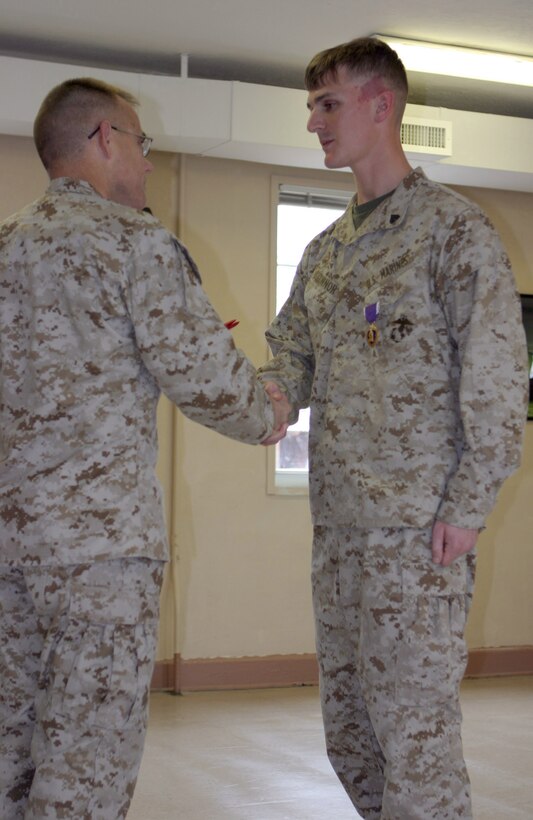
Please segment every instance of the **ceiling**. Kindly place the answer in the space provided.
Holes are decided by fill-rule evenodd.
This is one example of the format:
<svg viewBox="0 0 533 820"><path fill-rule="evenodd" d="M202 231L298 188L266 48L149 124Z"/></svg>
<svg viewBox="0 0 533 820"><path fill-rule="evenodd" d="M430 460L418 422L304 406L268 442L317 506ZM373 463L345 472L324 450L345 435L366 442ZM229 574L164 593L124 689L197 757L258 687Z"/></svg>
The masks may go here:
<svg viewBox="0 0 533 820"><path fill-rule="evenodd" d="M399 4L386 0L275 0L90 0L0 0L0 54L160 74L179 75L181 54L187 54L190 77L233 80L301 89L304 66L317 51L352 38L378 33L533 56L533 0L448 0L430 5L427 0L404 0ZM533 119L533 89L440 78L415 74L410 76L410 103L522 117Z"/></svg>

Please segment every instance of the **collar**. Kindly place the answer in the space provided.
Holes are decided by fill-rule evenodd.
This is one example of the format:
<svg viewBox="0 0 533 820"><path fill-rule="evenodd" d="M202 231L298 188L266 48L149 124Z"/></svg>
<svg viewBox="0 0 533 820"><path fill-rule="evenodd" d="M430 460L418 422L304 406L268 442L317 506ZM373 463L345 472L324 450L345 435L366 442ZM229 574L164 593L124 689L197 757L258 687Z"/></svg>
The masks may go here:
<svg viewBox="0 0 533 820"><path fill-rule="evenodd" d="M421 168L416 168L409 173L399 184L392 194L387 198L368 216L363 225L362 233L366 234L378 231L388 230L399 227L403 221L410 201L414 192L427 177ZM337 222L333 231L333 236L343 244L355 243L362 234L353 227L352 208L356 201L355 195L346 211Z"/></svg>
<svg viewBox="0 0 533 820"><path fill-rule="evenodd" d="M101 199L102 197L91 184L84 180L79 180L67 177L58 177L50 181L47 192L54 193L65 193L87 195Z"/></svg>

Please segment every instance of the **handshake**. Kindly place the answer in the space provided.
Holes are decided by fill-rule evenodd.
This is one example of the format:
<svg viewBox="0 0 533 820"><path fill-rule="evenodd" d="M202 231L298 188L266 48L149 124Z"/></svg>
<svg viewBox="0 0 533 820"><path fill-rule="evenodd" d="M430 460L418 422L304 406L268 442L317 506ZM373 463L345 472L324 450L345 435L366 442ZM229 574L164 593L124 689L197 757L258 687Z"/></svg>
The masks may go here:
<svg viewBox="0 0 533 820"><path fill-rule="evenodd" d="M289 424L289 419L292 410L292 406L289 402L286 396L280 389L276 383L269 381L264 384L265 390L271 401L274 412L275 427L271 435L260 443L265 446L276 444L285 437Z"/></svg>

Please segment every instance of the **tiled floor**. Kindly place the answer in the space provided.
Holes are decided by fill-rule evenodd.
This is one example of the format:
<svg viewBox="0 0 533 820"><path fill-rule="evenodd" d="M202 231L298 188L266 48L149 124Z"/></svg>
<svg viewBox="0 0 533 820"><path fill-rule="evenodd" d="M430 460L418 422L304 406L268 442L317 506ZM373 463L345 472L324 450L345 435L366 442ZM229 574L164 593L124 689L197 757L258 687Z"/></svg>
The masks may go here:
<svg viewBox="0 0 533 820"><path fill-rule="evenodd" d="M354 820L357 816L332 771L325 755L317 689L301 688L231 692L198 693L178 697L162 693L152 694L149 732L138 784L128 820L311 820ZM464 746L472 782L475 820L533 820L533 678L518 677L469 680L463 683Z"/></svg>

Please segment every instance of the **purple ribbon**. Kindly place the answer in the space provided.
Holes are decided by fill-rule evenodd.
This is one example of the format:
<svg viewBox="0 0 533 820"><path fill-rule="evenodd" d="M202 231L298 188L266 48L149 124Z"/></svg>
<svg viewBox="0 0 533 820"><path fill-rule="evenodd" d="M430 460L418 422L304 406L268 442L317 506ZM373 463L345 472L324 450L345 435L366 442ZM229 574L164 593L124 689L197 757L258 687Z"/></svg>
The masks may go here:
<svg viewBox="0 0 533 820"><path fill-rule="evenodd" d="M365 320L370 324L374 324L379 314L379 301L365 306L364 310Z"/></svg>

